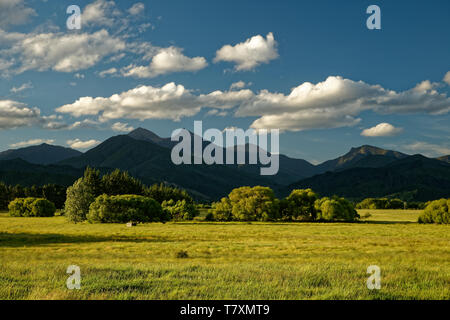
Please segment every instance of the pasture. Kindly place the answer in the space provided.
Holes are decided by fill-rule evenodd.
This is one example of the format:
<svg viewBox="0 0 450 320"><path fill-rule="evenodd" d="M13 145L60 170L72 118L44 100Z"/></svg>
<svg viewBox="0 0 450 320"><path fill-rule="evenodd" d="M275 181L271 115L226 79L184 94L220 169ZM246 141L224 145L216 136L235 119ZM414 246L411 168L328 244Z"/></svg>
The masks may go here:
<svg viewBox="0 0 450 320"><path fill-rule="evenodd" d="M199 221L143 224L129 228L122 224L71 224L63 217L41 218L13 218L4 213L0 213L0 299L450 299L450 230L448 225L421 225L416 223L420 210L359 210L364 219L357 223L213 223ZM366 287L367 269L371 264L381 267L381 290L370 290ZM66 289L67 270L68 265L78 265L81 270L81 290ZM180 251L185 251L188 257L180 257Z"/></svg>

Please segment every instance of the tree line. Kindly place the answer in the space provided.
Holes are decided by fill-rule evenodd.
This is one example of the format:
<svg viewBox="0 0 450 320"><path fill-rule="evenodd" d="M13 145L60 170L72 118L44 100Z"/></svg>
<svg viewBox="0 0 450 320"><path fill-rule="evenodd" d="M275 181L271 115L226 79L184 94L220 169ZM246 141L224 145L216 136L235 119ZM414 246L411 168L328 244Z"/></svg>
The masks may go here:
<svg viewBox="0 0 450 320"><path fill-rule="evenodd" d="M0 181L0 210L4 210L8 209L9 203L17 198L42 198L46 199L50 201L54 204L57 209L63 209L66 198L66 191L67 187L53 184L49 184L42 186L38 186L34 185L30 187L24 187L20 185L11 186L4 183Z"/></svg>
<svg viewBox="0 0 450 320"><path fill-rule="evenodd" d="M191 220L199 214L198 206L185 190L160 183L148 187L128 173L118 169L102 176L98 170L88 167L81 178L68 188L62 186L52 185L26 187L10 186L0 183L0 204L3 209L8 207L12 216L52 216L58 207L70 222L125 222L129 221L143 222ZM205 219L209 221L354 221L360 218L353 203L342 197L321 197L311 189L295 189L287 197L278 199L271 188L262 186L248 187L248 186L233 189L228 196L212 204ZM418 222L448 223L449 200L442 199L429 203ZM368 198L356 204L356 208L377 209L403 209L407 207L406 203L398 199L376 198Z"/></svg>

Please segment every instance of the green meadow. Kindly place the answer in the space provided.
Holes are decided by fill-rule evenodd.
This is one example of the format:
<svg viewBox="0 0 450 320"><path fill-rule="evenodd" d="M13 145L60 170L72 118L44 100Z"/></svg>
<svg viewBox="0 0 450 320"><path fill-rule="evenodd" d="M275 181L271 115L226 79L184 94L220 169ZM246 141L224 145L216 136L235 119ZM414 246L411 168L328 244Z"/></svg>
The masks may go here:
<svg viewBox="0 0 450 320"><path fill-rule="evenodd" d="M423 225L416 223L420 210L358 210L364 218L358 223L214 223L200 221L141 224L132 228L121 224L70 224L64 217L40 218L14 218L5 213L0 214L0 299L450 299L450 227L445 225ZM69 290L66 286L68 265L78 265L81 270L81 290ZM369 290L365 284L369 276L366 268L375 264L381 268L381 290ZM181 251L188 253L182 258Z"/></svg>

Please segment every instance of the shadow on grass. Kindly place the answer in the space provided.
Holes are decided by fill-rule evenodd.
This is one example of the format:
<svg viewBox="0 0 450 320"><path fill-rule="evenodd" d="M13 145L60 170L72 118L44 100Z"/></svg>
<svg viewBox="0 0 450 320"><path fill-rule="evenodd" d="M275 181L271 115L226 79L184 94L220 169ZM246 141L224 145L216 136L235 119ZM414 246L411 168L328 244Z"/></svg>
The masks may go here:
<svg viewBox="0 0 450 320"><path fill-rule="evenodd" d="M20 233L10 233L0 232L0 247L16 247L39 246L51 244L87 243L104 242L132 242L136 243L153 242L168 242L173 241L166 238L157 236L145 237L110 236L77 235L51 234Z"/></svg>

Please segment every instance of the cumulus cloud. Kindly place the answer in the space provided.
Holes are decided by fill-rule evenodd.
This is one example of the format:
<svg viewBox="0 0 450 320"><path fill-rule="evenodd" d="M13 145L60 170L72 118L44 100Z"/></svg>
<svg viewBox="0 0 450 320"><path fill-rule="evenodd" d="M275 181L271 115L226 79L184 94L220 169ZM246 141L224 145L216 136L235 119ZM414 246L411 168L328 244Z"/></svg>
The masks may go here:
<svg viewBox="0 0 450 320"><path fill-rule="evenodd" d="M31 140L19 142L11 144L10 143L10 147L15 148L19 148L33 145L37 145L45 143L48 144L53 144L55 140L53 139L29 139Z"/></svg>
<svg viewBox="0 0 450 320"><path fill-rule="evenodd" d="M5 38L12 43L11 47L0 50L0 59L10 60L14 61L15 73L20 73L30 70L36 70L41 71L52 70L62 72L72 72L89 68L93 66L105 57L124 50L126 46L125 42L119 38L114 37L109 35L108 31L101 30L91 34L87 33L72 34L62 33L23 34L17 33L12 35L0 30L0 39Z"/></svg>
<svg viewBox="0 0 450 320"><path fill-rule="evenodd" d="M413 90L420 92L433 90L435 88L439 86L439 84L437 83L433 83L428 80L424 80L415 86Z"/></svg>
<svg viewBox="0 0 450 320"><path fill-rule="evenodd" d="M68 113L74 116L96 115L100 113L103 120L123 118L128 118L144 120L145 119L169 119L178 120L184 116L191 116L197 113L200 109L196 102L196 98L190 92L181 85L177 85L173 83L169 83L161 87L141 86L119 94L115 94L108 98L100 97L83 97L71 104L64 105L57 109L58 112L64 113Z"/></svg>
<svg viewBox="0 0 450 320"><path fill-rule="evenodd" d="M110 27L114 25L115 21L114 17L119 15L121 13L116 9L114 1L98 0L94 2L87 5L84 9L82 13L81 19L83 25L92 25L105 26Z"/></svg>
<svg viewBox="0 0 450 320"><path fill-rule="evenodd" d="M449 85L450 85L450 71L448 71L445 75L443 79L443 81Z"/></svg>
<svg viewBox="0 0 450 320"><path fill-rule="evenodd" d="M0 28L4 28L10 25L18 25L23 24L29 21L30 17L35 16L36 12L32 8L26 7L23 0L0 0Z"/></svg>
<svg viewBox="0 0 450 320"><path fill-rule="evenodd" d="M277 47L277 43L274 38L273 33L269 33L265 39L263 36L259 35L254 36L244 42L233 45L226 45L224 46L216 52L216 57L214 58L214 62L224 61L236 63L235 70L238 71L251 70L263 63L267 63L272 60L276 59L278 56Z"/></svg>
<svg viewBox="0 0 450 320"><path fill-rule="evenodd" d="M122 118L143 120L148 119L171 119L177 121L184 117L192 116L198 113L202 107L208 107L216 109L229 109L235 107L244 100L250 99L254 94L249 90L233 91L217 91L207 94L195 95L191 90L187 89L182 85L178 85L172 82L161 87L141 86L119 94L115 94L108 98L102 97L82 97L71 104L64 105L56 109L57 112L70 114L77 117L84 116L93 116L100 115L100 119L103 121Z"/></svg>
<svg viewBox="0 0 450 320"><path fill-rule="evenodd" d="M360 120L357 115L366 110L372 110L381 114L396 113L408 113L421 112L433 114L447 113L450 109L450 100L445 94L441 94L434 90L417 90L413 89L401 92L386 89L378 85L371 85L361 81L354 81L340 77L330 76L325 81L314 84L306 82L292 89L290 94L274 93L265 90L261 91L251 99L244 101L236 111L236 116L261 116L253 122L252 127L257 129L266 128L276 128L283 130L300 131L315 128L332 128L356 125Z"/></svg>
<svg viewBox="0 0 450 320"><path fill-rule="evenodd" d="M137 15L144 11L145 7L146 6L142 3L138 2L138 3L133 4L133 6L128 9L128 12L132 15Z"/></svg>
<svg viewBox="0 0 450 320"><path fill-rule="evenodd" d="M41 120L40 111L38 108L29 108L24 104L16 101L10 100L0 100L0 129L7 129L19 127L28 126L38 123Z"/></svg>
<svg viewBox="0 0 450 320"><path fill-rule="evenodd" d="M175 72L191 71L191 72L200 70L204 68L208 65L205 58L201 57L195 57L191 58L186 56L182 53L183 50L179 48L171 46L171 47L159 49L158 53L152 57L150 64L147 66L142 66L130 65L123 70L123 75L128 77L147 78L152 78L164 74Z"/></svg>
<svg viewBox="0 0 450 320"><path fill-rule="evenodd" d="M66 142L69 147L75 149L87 149L95 146L99 144L101 142L93 139L85 141L80 140L80 139L77 138L72 140L67 140Z"/></svg>
<svg viewBox="0 0 450 320"><path fill-rule="evenodd" d="M410 144L403 146L404 149L417 153L420 153L430 157L436 157L450 154L450 146L446 145L439 145L426 142L417 141Z"/></svg>
<svg viewBox="0 0 450 320"><path fill-rule="evenodd" d="M206 107L215 110L233 110L236 117L257 117L250 127L257 129L278 129L288 131L295 131L353 126L360 122L359 113L369 110L382 114L395 113L399 114L419 112L433 114L447 113L450 109L450 98L433 90L420 91L412 89L400 92L385 89L378 85L371 85L361 81L355 81L338 77L328 77L325 81L314 84L306 82L292 89L289 95L263 90L257 93L248 89L224 91L219 90L206 94L197 94L181 85L169 83L161 87L141 86L119 94L115 94L108 98L102 97L81 97L73 103L61 106L56 110L61 113L67 113L77 117L84 116L99 116L102 121L121 118L134 119L168 119L177 120L197 114L201 109ZM217 115L220 111L209 111L208 115Z"/></svg>
<svg viewBox="0 0 450 320"><path fill-rule="evenodd" d="M113 124L111 128L113 131L122 132L129 132L135 129L133 128L135 127L129 126L128 127L128 123L125 123L117 122Z"/></svg>
<svg viewBox="0 0 450 320"><path fill-rule="evenodd" d="M361 133L362 136L371 137L379 137L392 136L396 135L402 131L402 128L397 128L392 125L388 123L381 123L373 127L363 130Z"/></svg>
<svg viewBox="0 0 450 320"><path fill-rule="evenodd" d="M12 87L10 90L11 93L18 93L23 91L29 89L33 88L33 86L31 82L26 82L28 83L25 83L20 86L16 87Z"/></svg>

